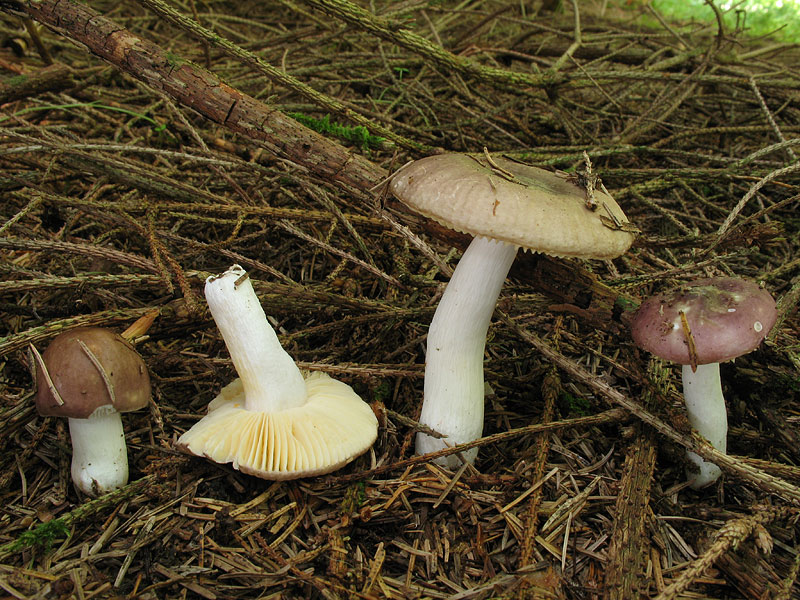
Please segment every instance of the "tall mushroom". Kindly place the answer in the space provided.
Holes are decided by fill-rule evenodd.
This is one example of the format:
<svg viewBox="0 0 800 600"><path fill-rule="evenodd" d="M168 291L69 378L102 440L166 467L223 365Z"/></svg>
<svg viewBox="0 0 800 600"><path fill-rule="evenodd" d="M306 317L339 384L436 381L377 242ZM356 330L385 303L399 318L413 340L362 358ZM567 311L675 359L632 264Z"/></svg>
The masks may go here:
<svg viewBox="0 0 800 600"><path fill-rule="evenodd" d="M76 486L86 494L96 496L125 485L128 480L128 463L125 439L120 413L145 408L151 397L150 379L144 361L129 343L119 335L107 329L81 327L59 334L41 355L31 346L35 358L37 391L36 404L39 413L44 416L68 417L73 450L71 473Z"/></svg>
<svg viewBox="0 0 800 600"><path fill-rule="evenodd" d="M775 323L777 316L775 302L771 295L754 282L737 278L719 277L698 280L654 296L644 301L631 320L631 333L636 344L655 355L682 365L683 392L690 424L717 449L724 453L727 448L727 416L720 378L719 363L752 351L761 343ZM722 473L718 466L704 460L694 452L688 452L687 457L698 468L687 473L693 489L700 489L714 483Z"/></svg>
<svg viewBox="0 0 800 600"><path fill-rule="evenodd" d="M284 351L261 306L246 272L237 264L221 274L207 278L205 293L212 315L222 335L239 378L228 384L208 406L208 414L181 436L176 444L183 450L219 463L229 463L243 472L266 479L291 479L327 473L343 466L367 450L377 438L377 420L371 408L349 386L322 373L313 373L305 378L289 355Z"/></svg>
<svg viewBox="0 0 800 600"><path fill-rule="evenodd" d="M626 218L614 199L598 190L592 193L557 174L501 157L475 157L459 154L442 154L421 159L402 168L392 179L389 189L397 198L415 211L452 229L476 236L461 258L441 298L428 332L423 405L420 422L446 436L443 440L421 433L417 435L416 450L422 454L480 438L483 429L484 399L483 364L485 341L489 323L502 286L519 247L556 256L605 259L617 257L628 249L635 236L625 229ZM439 462L455 468L460 462L451 456ZM466 460L474 461L477 449L466 453Z"/></svg>

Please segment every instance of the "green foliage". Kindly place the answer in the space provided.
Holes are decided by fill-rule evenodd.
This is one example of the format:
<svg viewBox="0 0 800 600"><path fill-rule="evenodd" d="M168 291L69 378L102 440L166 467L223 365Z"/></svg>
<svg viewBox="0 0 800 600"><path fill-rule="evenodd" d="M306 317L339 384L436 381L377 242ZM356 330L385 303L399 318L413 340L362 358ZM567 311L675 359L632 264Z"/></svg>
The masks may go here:
<svg viewBox="0 0 800 600"><path fill-rule="evenodd" d="M41 547L45 553L50 551L54 542L57 537L69 535L69 527L60 519L55 519L50 521L43 523L34 528L24 532L11 544L11 550L16 551L35 546Z"/></svg>
<svg viewBox="0 0 800 600"><path fill-rule="evenodd" d="M14 87L23 85L29 78L27 75L16 75L3 80L3 83L9 87Z"/></svg>
<svg viewBox="0 0 800 600"><path fill-rule="evenodd" d="M726 27L731 31L742 29L752 36L759 36L775 32L777 37L788 42L800 43L800 0L742 0L738 2L727 0L715 0L715 4L723 14ZM716 19L713 11L704 0L653 0L653 7L666 16L679 19L693 19L713 23Z"/></svg>
<svg viewBox="0 0 800 600"><path fill-rule="evenodd" d="M619 307L623 312L628 312L633 311L637 309L639 305L633 300L622 296L618 296L615 300L615 306Z"/></svg>
<svg viewBox="0 0 800 600"><path fill-rule="evenodd" d="M560 397L560 404L567 407L567 413L580 416L588 416L590 414L590 402L584 397L577 397L568 392L563 391Z"/></svg>
<svg viewBox="0 0 800 600"><path fill-rule="evenodd" d="M187 61L181 57L173 53L168 51L166 54L167 61L171 68L177 68L182 65L187 63Z"/></svg>
<svg viewBox="0 0 800 600"><path fill-rule="evenodd" d="M354 144L358 146L365 151L372 147L378 147L384 142L385 138L370 134L366 127L360 126L348 126L335 122L331 122L330 116L326 114L323 118L320 119L300 113L289 113L289 116L313 130L326 135L330 135Z"/></svg>
<svg viewBox="0 0 800 600"><path fill-rule="evenodd" d="M785 374L779 374L777 380L779 383L779 389L784 390L789 390L795 394L800 392L800 378L794 377L789 376Z"/></svg>

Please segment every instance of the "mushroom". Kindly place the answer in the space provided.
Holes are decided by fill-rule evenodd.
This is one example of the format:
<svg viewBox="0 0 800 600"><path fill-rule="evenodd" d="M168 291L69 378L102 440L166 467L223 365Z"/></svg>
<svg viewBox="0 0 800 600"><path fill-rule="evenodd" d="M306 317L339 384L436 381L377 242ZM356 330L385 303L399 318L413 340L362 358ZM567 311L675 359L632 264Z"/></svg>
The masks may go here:
<svg viewBox="0 0 800 600"><path fill-rule="evenodd" d="M682 365L683 392L690 424L718 450L725 453L727 445L727 416L720 378L719 363L752 351L761 343L775 323L777 317L775 301L769 293L754 282L737 278L720 277L701 279L652 297L643 302L631 320L632 337L637 345L655 355ZM693 489L700 489L714 483L722 473L716 464L706 461L693 452L687 452L688 459L699 468L686 471Z"/></svg>
<svg viewBox="0 0 800 600"><path fill-rule="evenodd" d="M417 436L416 452L422 454L480 438L483 428L484 396L483 363L486 334L500 291L519 247L556 256L607 259L617 257L628 249L634 237L618 204L606 193L579 187L564 176L501 157L475 157L459 154L443 154L417 160L401 169L391 180L390 191L401 201L417 212L449 228L475 236L460 260L440 300L428 331L423 405L419 422L446 436L442 440L420 432ZM458 467L459 457L450 456L438 461L451 467ZM464 453L467 461L474 462L477 448Z"/></svg>
<svg viewBox="0 0 800 600"><path fill-rule="evenodd" d="M31 345L36 367L36 407L42 416L68 417L73 450L71 474L78 489L94 497L125 485L128 480L128 460L124 434L120 413L140 409L147 405L151 397L150 379L144 361L129 343L119 335L107 329L92 327L80 327L58 334L41 356Z"/></svg>
<svg viewBox="0 0 800 600"><path fill-rule="evenodd" d="M246 272L237 264L220 275L206 279L205 294L212 315L222 335L239 378L228 384L208 406L208 413L178 439L178 447L197 456L203 456L217 463L231 463L236 470L265 479L291 479L327 473L340 468L367 450L377 438L377 420L371 408L348 385L318 371L305 378L289 355L282 347L261 306Z"/></svg>

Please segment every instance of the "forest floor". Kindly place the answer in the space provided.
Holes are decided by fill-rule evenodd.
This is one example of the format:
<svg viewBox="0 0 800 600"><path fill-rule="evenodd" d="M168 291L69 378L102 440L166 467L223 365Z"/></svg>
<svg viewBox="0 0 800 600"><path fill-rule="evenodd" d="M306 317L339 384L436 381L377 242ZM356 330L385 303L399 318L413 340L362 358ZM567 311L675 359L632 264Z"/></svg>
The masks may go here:
<svg viewBox="0 0 800 600"><path fill-rule="evenodd" d="M800 352L797 305L800 294L800 77L798 47L707 24L671 23L644 6L601 12L599 3L579 2L554 12L544 3L472 0L462 2L306 0L162 3L0 0L0 586L3 598L279 598L800 599ZM444 151L483 154L484 150L572 174L585 168L584 155L638 232L632 249L612 262L561 259L520 252L501 295L485 348L486 414L477 462L451 471L413 453L422 399L426 334L434 309L468 239L415 214L386 193L386 177L410 160ZM175 440L205 414L206 405L237 374L203 298L204 280L236 263L245 266L285 348L304 370L323 371L347 382L375 409L380 428L373 448L339 471L315 478L269 482L179 451ZM89 499L71 484L68 423L35 412L32 355L63 330L94 324L121 332L142 317L157 315L146 333L133 341L149 368L154 394L149 408L124 415L131 483L107 496ZM778 301L778 322L758 350L721 367L730 424L727 459L690 432L681 395L680 369L635 348L628 329L629 313L648 295L698 277L734 275L760 282ZM698 492L686 486L686 448L718 461L724 473L718 484Z"/></svg>

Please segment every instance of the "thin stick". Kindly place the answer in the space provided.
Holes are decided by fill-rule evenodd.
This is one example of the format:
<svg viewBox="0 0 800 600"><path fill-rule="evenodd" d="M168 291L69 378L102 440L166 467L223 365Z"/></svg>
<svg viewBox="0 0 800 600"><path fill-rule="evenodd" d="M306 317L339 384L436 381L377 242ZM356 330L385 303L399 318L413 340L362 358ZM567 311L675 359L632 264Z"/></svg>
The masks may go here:
<svg viewBox="0 0 800 600"><path fill-rule="evenodd" d="M245 64L256 69L275 82L302 95L312 102L378 134L400 146L413 151L428 153L432 148L405 138L380 124L370 120L338 100L320 92L290 75L271 65L255 54L244 49L179 12L160 0L138 0L141 4L197 37L222 49Z"/></svg>
<svg viewBox="0 0 800 600"><path fill-rule="evenodd" d="M156 481L156 475L147 475L116 490L92 500L85 502L57 519L42 524L46 529L53 530L52 523L56 520L64 530L68 530L73 524L95 515L108 508L115 508L123 501L139 494L145 489L153 485ZM0 545L0 562L12 554L37 543L39 539L35 534L28 536L22 536L16 540Z"/></svg>
<svg viewBox="0 0 800 600"><path fill-rule="evenodd" d="M798 509L793 507L771 508L759 507L759 510L750 516L728 521L717 533L714 541L707 551L681 572L680 576L657 596L654 600L672 600L684 591L692 584L693 580L699 576L708 568L725 552L748 538L757 526L766 524L778 519L782 519L792 515L798 514Z"/></svg>
<svg viewBox="0 0 800 600"><path fill-rule="evenodd" d="M736 218L753 196L763 187L768 183L779 177L795 172L800 171L800 162L792 165L779 169L773 171L756 182L741 199L733 209L723 223L716 232L717 239L701 253L701 257L712 251L722 240Z"/></svg>
<svg viewBox="0 0 800 600"><path fill-rule="evenodd" d="M550 72L554 73L560 70L566 61L572 57L575 51L579 49L582 43L581 26L580 13L577 0L572 0L574 15L574 38L572 43L553 65L550 70Z"/></svg>
<svg viewBox="0 0 800 600"><path fill-rule="evenodd" d="M634 414L639 419L653 427L659 432L705 459L718 465L721 469L734 474L762 488L773 492L796 504L800 504L800 488L780 478L766 473L750 465L744 464L733 457L719 451L700 435L695 433L688 435L682 434L657 417L643 409L640 405L624 394L612 387L603 379L590 373L554 349L534 334L526 330L502 311L495 311L509 328L539 351L548 359L578 380L592 388L597 393Z"/></svg>
<svg viewBox="0 0 800 600"><path fill-rule="evenodd" d="M775 133L778 139L782 142L786 141L780 129L766 103L758 87L755 77L751 75L749 81L751 87L759 102L759 104L765 117ZM797 161L797 156L791 147L787 147L786 151L793 163Z"/></svg>
<svg viewBox="0 0 800 600"><path fill-rule="evenodd" d="M625 411L620 409L611 409L595 415L566 420L531 425L502 432L430 453L402 460L364 471L342 476L332 476L329 480L332 484L349 483L355 481L367 480L378 475L410 466L434 461L438 458L457 454L470 449L503 441L523 435L535 434L569 428L584 427L619 421L624 418Z"/></svg>

